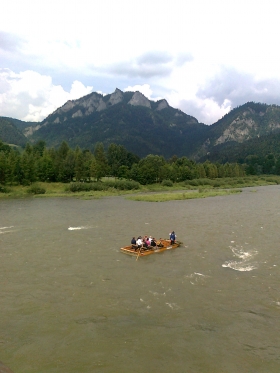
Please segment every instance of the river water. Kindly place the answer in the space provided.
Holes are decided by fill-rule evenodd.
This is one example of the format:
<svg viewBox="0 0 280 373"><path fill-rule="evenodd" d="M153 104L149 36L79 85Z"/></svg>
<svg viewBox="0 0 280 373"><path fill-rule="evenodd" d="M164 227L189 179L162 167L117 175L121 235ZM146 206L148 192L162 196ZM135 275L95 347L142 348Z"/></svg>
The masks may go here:
<svg viewBox="0 0 280 373"><path fill-rule="evenodd" d="M98 200L82 200L71 198L36 198L0 201L0 278L1 282L0 359L16 373L89 373L93 372L110 373L183 372L200 373L280 373L280 290L279 230L280 216L280 186L245 188L241 194L203 199L157 203L129 201L122 197L111 197ZM120 252L119 248L129 243L132 236L150 234L156 237L166 237L173 229L183 245L175 250L136 259Z"/></svg>

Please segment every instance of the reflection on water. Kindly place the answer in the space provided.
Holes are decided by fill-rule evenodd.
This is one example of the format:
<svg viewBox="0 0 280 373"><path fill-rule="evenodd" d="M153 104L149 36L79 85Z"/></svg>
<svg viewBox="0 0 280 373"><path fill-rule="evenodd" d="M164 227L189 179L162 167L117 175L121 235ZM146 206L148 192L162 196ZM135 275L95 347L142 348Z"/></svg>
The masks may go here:
<svg viewBox="0 0 280 373"><path fill-rule="evenodd" d="M280 340L278 331L280 324L280 313L278 234L280 211L279 186L245 189L241 194L214 198L156 203L129 201L120 196L101 200L53 199L35 199L0 201L0 248L1 278L0 358L16 373L61 372L113 372L231 372L279 372L280 365L279 354ZM184 245L178 249L141 258L130 257L120 252L119 248L130 242L132 236L143 235L166 236L173 228Z"/></svg>

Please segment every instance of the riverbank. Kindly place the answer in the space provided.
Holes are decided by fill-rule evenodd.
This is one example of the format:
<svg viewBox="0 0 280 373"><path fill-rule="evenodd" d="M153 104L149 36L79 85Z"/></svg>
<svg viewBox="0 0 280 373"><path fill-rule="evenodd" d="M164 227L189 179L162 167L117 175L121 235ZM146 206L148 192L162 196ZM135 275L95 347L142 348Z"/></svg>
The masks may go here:
<svg viewBox="0 0 280 373"><path fill-rule="evenodd" d="M36 197L44 198L51 197L72 197L84 199L96 199L111 196L130 195L128 199L151 201L155 202L171 200L178 200L210 197L241 192L241 188L248 187L271 185L275 185L280 184L280 176L276 175L264 175L260 176L248 176L237 178L201 179L187 180L180 183L175 183L170 186L160 184L142 185L138 190L120 190L113 188L108 189L104 191L93 191L69 192L69 184L65 183L48 183L38 182L28 186L17 185L5 186L0 189L0 199Z"/></svg>

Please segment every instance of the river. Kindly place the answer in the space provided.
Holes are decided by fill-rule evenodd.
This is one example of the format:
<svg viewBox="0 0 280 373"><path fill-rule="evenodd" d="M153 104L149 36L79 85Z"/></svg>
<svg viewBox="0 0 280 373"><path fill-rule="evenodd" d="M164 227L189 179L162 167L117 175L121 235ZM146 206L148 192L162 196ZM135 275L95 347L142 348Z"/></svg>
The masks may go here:
<svg viewBox="0 0 280 373"><path fill-rule="evenodd" d="M0 201L0 276L1 282L0 359L16 373L113 373L182 372L199 373L280 373L280 290L279 230L280 214L280 185L266 187L246 188L239 194L201 199L155 203L130 201L121 196L87 200L68 198L31 198ZM147 235L166 238L173 229L183 245L175 250L136 259L120 252L120 247L129 243L132 236Z"/></svg>

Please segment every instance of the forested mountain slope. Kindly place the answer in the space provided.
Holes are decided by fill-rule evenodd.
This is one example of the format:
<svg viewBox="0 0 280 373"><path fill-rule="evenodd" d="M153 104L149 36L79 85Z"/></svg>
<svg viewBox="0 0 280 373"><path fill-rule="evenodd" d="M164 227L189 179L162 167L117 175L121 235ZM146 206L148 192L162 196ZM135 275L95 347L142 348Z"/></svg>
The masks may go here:
<svg viewBox="0 0 280 373"><path fill-rule="evenodd" d="M19 145L20 146L24 146L27 140L25 136L23 135L22 131L20 131L10 118L0 117L0 140L1 140L6 143L11 144Z"/></svg>

